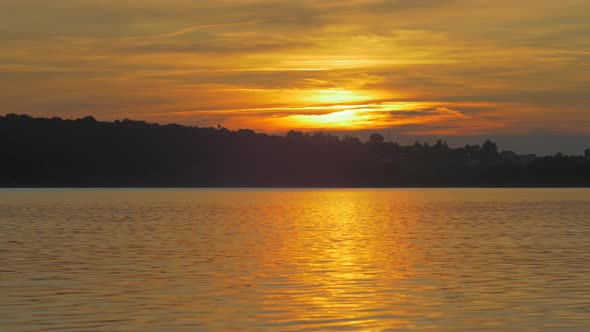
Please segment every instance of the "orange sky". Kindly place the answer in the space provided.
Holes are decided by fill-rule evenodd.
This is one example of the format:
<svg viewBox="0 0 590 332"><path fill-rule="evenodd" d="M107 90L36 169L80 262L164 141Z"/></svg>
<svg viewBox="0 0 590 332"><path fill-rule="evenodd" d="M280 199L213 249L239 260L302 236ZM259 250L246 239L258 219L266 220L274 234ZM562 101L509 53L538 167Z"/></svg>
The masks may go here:
<svg viewBox="0 0 590 332"><path fill-rule="evenodd" d="M525 134L538 131L585 134L590 128L590 19L590 2L586 0L520 0L393 0L309 1L230 0L210 1L166 0L5 0L0 3L0 97L1 113L25 113L37 116L81 117L90 114L103 121L125 118L203 126L222 125L231 129L247 128L281 134L290 129L346 131L393 128L405 135L444 135L455 136Z"/></svg>

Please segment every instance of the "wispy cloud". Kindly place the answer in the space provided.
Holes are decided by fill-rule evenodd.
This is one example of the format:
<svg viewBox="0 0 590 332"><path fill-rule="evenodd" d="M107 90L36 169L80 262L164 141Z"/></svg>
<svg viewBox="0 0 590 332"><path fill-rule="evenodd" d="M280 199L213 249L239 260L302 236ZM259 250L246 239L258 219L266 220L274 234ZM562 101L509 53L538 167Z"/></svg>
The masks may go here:
<svg viewBox="0 0 590 332"><path fill-rule="evenodd" d="M96 0L78 1L4 0L0 6L0 89L0 102L6 111L42 115L82 116L91 113L98 118L132 117L192 124L249 127L279 133L292 127L314 129L330 128L365 129L399 128L416 135L431 133L466 135L474 132L585 131L590 121L588 88L590 84L588 0L547 1L423 0L382 0L327 1L229 0L220 1L158 0Z"/></svg>

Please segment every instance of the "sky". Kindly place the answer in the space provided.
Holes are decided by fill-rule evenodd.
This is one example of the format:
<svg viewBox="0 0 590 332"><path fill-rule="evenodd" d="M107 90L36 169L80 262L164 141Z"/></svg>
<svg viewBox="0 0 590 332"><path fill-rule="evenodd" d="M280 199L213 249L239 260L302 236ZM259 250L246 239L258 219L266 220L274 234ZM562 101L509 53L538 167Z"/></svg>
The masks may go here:
<svg viewBox="0 0 590 332"><path fill-rule="evenodd" d="M91 115L100 120L131 119L198 126L223 126L233 130L243 128L280 135L291 129L366 136L376 131L402 143L443 138L455 145L478 142L486 137L497 140L503 148L542 154L558 152L580 154L590 143L590 0L375 0L323 1L225 0L207 1L169 0L1 0L0 13L0 114L15 113L46 117L76 118Z"/></svg>

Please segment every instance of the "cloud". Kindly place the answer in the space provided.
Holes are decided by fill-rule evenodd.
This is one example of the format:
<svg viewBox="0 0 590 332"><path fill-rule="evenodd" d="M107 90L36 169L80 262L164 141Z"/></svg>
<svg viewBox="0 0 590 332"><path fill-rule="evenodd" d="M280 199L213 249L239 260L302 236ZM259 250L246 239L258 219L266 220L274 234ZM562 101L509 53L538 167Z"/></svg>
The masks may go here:
<svg viewBox="0 0 590 332"><path fill-rule="evenodd" d="M434 133L460 135L479 133L530 132L539 130L584 132L590 122L588 88L590 84L590 24L586 17L590 4L584 0L549 1L423 0L282 1L274 0L231 0L209 1L173 0L52 0L4 0L0 4L0 87L3 91L0 101L6 110L45 116L64 115L82 116L91 112L98 118L134 117L154 121L167 121L202 125L224 123L281 132L294 123L282 119L310 119L325 126L381 128L392 125L414 134Z"/></svg>

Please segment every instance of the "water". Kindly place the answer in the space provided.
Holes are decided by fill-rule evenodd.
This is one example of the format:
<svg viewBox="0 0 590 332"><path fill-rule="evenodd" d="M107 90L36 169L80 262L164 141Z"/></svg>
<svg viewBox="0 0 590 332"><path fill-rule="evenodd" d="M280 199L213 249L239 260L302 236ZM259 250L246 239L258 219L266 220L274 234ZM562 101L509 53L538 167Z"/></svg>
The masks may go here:
<svg viewBox="0 0 590 332"><path fill-rule="evenodd" d="M587 331L590 324L590 189L541 189L261 190L22 190L0 190L0 331L124 331L307 330L544 331Z"/></svg>

